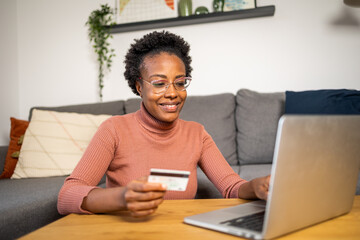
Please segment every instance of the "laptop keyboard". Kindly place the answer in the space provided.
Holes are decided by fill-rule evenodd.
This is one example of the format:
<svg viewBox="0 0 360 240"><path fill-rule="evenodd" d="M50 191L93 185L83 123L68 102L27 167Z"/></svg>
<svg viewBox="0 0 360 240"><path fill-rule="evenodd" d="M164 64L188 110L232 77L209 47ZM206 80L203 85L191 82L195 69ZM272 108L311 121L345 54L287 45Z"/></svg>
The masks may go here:
<svg viewBox="0 0 360 240"><path fill-rule="evenodd" d="M252 230L254 231L261 232L263 227L264 217L265 212L260 212L254 214L241 217L225 221L220 223L221 224L225 224L229 226L239 227L242 228Z"/></svg>

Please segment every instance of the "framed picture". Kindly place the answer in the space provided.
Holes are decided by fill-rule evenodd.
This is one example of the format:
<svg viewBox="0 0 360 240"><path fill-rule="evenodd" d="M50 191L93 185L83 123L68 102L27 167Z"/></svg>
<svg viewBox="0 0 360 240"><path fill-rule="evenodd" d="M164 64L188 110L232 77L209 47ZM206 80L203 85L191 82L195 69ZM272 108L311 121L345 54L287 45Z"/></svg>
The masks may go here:
<svg viewBox="0 0 360 240"><path fill-rule="evenodd" d="M168 18L173 18L178 16L177 4L177 0L115 0L116 22L118 24L146 21Z"/></svg>
<svg viewBox="0 0 360 240"><path fill-rule="evenodd" d="M248 9L256 8L256 0L225 0L224 7L224 12L237 10Z"/></svg>

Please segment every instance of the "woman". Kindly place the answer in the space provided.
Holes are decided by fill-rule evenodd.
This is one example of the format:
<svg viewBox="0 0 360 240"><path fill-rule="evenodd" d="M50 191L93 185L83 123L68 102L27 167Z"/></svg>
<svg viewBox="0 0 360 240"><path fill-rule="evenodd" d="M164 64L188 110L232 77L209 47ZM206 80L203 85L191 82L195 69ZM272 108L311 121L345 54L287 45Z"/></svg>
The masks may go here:
<svg viewBox="0 0 360 240"><path fill-rule="evenodd" d="M154 32L146 35L132 44L126 56L125 62L126 66L125 77L132 91L142 98L141 108L137 112L125 115L111 117L100 126L74 171L65 181L58 198L58 210L60 214L77 213L104 213L122 210L129 210L134 217L146 216L153 213L164 199L187 199L194 198L197 190L196 168L199 165L208 177L225 197L250 199L257 198L266 199L269 181L269 177L258 178L248 182L240 178L228 164L203 126L197 123L184 121L179 118L179 114L185 102L187 95L186 89L191 81L191 58L189 54L190 46L180 37L168 32ZM159 183L147 183L147 177L151 168L158 168L191 171L186 191L166 191L166 187ZM107 177L107 188L103 189L96 186L105 173Z"/></svg>

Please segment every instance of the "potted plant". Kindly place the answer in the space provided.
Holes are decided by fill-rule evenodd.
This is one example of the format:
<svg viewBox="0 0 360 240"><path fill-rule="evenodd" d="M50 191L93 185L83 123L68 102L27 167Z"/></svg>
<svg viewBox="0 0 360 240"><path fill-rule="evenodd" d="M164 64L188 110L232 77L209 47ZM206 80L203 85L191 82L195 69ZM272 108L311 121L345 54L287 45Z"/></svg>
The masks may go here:
<svg viewBox="0 0 360 240"><path fill-rule="evenodd" d="M91 13L86 24L88 27L88 34L91 43L92 41L94 50L97 55L97 60L99 64L98 84L99 88L99 96L101 102L103 96L102 91L104 86L104 82L105 70L107 69L110 71L112 63L112 59L115 55L114 53L114 49L110 48L109 38L113 38L110 32L111 28L109 27L115 24L113 21L113 11L106 3L105 5L101 5L101 9L95 10Z"/></svg>

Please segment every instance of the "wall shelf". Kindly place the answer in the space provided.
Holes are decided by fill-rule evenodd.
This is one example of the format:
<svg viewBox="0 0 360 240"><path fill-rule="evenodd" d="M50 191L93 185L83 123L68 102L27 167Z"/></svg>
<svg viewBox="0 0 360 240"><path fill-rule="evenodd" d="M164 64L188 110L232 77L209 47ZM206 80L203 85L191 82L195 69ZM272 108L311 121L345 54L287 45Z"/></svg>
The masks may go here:
<svg viewBox="0 0 360 240"><path fill-rule="evenodd" d="M163 19L139 22L120 24L115 25L111 26L111 33L118 33L135 31L151 29L160 28L198 24L215 22L241 19L250 18L270 16L273 16L275 11L275 6L266 6L262 7L258 7L253 9L240 10L227 12L220 12L198 15L194 15L186 17L182 17Z"/></svg>

